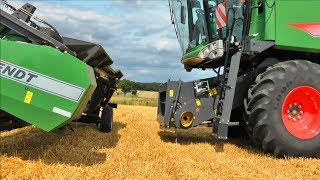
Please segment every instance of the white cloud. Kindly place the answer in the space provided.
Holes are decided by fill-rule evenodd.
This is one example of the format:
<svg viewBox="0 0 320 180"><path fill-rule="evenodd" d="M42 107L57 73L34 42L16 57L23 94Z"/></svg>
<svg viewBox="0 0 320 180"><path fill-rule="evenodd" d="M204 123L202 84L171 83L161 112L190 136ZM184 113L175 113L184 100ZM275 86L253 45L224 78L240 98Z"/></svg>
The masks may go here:
<svg viewBox="0 0 320 180"><path fill-rule="evenodd" d="M143 74L144 75L151 74L151 71L147 69L141 69L136 72Z"/></svg>
<svg viewBox="0 0 320 180"><path fill-rule="evenodd" d="M188 80L204 77L206 73L186 73L180 61L181 55L179 45L175 36L175 32L170 20L170 16L167 1L163 0L154 0L150 1L144 0L128 0L126 1L120 0L114 1L75 1L36 1L30 2L37 7L36 15L53 25L59 31L61 35L101 44L114 61L114 67L119 68L124 74L124 78L136 81L147 82L163 82L170 78ZM23 3L14 1L18 4L22 5Z"/></svg>
<svg viewBox="0 0 320 180"><path fill-rule="evenodd" d="M160 40L154 43L153 46L154 47L158 50L167 50L176 49L177 45L178 47L179 45L176 40L162 39L164 40Z"/></svg>

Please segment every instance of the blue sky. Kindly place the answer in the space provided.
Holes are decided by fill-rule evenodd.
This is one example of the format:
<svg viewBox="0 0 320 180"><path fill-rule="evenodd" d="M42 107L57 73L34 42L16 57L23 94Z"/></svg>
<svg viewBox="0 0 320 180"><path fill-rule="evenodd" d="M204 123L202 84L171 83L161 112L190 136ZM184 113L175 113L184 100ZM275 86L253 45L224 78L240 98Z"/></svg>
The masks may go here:
<svg viewBox="0 0 320 180"><path fill-rule="evenodd" d="M36 1L10 1L19 6L26 2L29 2L37 7L35 15L46 21L55 27L60 33L63 36L74 38L101 44L114 61L113 67L121 70L124 74L125 79L142 82L166 82L168 79L175 80L181 79L185 81L193 80L214 75L212 71L193 70L192 72L186 72L180 62L181 57L181 53L180 49L170 17L167 0L122 0L78 1Z"/></svg>

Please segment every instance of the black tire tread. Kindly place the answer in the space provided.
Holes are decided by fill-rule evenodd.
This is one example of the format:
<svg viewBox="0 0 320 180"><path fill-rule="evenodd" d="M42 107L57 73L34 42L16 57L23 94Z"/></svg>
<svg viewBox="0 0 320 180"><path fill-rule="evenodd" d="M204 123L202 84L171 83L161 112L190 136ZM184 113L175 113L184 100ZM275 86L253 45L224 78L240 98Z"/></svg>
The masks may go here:
<svg viewBox="0 0 320 180"><path fill-rule="evenodd" d="M268 113L269 102L271 102L273 94L277 84L281 83L285 79L288 74L292 74L299 73L298 70L307 73L311 71L317 74L320 78L320 65L315 64L308 61L300 60L293 60L279 63L275 65L271 66L263 73L257 76L256 81L255 79L256 84L249 89L248 94L247 108L248 116L248 125L248 129L251 129L252 137L254 142L265 151L273 154L278 157L291 156L295 157L299 156L312 157L320 157L320 153L314 152L301 152L288 149L288 146L284 145L279 140L276 133L274 133L274 124L269 120L271 117L270 112ZM308 79L311 81L320 81L315 79Z"/></svg>

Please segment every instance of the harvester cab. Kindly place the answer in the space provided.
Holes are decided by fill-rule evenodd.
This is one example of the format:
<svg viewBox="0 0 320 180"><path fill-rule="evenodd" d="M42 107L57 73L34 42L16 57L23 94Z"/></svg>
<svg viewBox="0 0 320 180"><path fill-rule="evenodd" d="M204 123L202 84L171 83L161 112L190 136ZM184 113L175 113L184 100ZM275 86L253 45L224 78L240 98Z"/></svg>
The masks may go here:
<svg viewBox="0 0 320 180"><path fill-rule="evenodd" d="M115 70L111 67L113 62L101 45L61 36L59 32L51 25L43 20L33 15L37 8L30 4L25 4L21 8L17 8L10 3L1 0L0 39L1 46L0 63L0 130L12 129L24 126L30 124L48 132L61 128L71 121L76 121L86 123L96 123L101 131L108 132L112 129L113 112L112 108L116 108L116 104L109 103L110 98L116 89L116 82L123 76L121 71Z"/></svg>
<svg viewBox="0 0 320 180"><path fill-rule="evenodd" d="M225 46L227 41L227 37L230 37L230 46L238 45L242 38L243 27L244 23L243 16L244 3L239 0L217 1L213 0L205 1L194 0L182 1L177 1L173 0L169 1L172 20L177 34L183 56L182 58L182 62L185 66L186 70L190 71L193 68L211 68L219 66L223 60L224 52L226 51ZM232 6L232 11L225 11ZM229 15L227 20L227 12ZM228 23L229 27L226 27Z"/></svg>
<svg viewBox="0 0 320 180"><path fill-rule="evenodd" d="M320 5L320 1L252 0L169 0L169 5L171 17L181 49L182 55L181 61L188 73L195 68L204 70L209 69L217 75L213 77L187 82L180 81L169 81L161 85L159 92L158 113L158 120L161 126L167 128L181 128L186 129L202 125L212 127L212 134L219 139L226 139L231 136L247 135L255 142L266 151L278 156L320 156L320 92L319 66L320 52L320 15L315 13ZM297 11L304 11L304 16L297 15ZM306 114L304 110L310 112Z"/></svg>

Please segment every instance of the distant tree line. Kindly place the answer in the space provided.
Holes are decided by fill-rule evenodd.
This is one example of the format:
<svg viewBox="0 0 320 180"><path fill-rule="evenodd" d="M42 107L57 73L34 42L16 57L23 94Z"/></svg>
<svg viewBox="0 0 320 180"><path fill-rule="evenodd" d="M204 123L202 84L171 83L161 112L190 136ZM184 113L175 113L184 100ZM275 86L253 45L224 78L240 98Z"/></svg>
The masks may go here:
<svg viewBox="0 0 320 180"><path fill-rule="evenodd" d="M145 91L158 91L161 83L151 82L153 83L144 83L136 82L125 79L118 81L117 86L126 94L127 92L140 90Z"/></svg>

